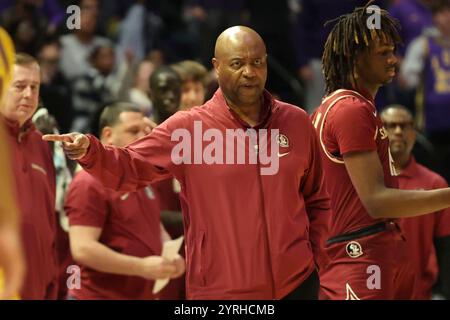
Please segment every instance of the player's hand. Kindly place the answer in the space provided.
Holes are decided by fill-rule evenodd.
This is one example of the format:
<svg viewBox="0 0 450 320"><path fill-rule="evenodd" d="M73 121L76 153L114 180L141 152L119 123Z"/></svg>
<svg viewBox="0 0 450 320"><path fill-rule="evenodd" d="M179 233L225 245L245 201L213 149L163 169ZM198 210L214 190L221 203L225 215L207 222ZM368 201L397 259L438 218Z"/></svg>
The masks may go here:
<svg viewBox="0 0 450 320"><path fill-rule="evenodd" d="M62 142L64 150L69 159L75 160L80 159L85 156L87 152L90 145L89 139L86 135L79 133L70 133L68 134L57 135L55 134L48 134L43 136L42 139L46 141Z"/></svg>
<svg viewBox="0 0 450 320"><path fill-rule="evenodd" d="M172 260L176 267L176 271L172 274L171 278L177 278L184 274L185 270L185 261L183 257L178 254L176 258Z"/></svg>
<svg viewBox="0 0 450 320"><path fill-rule="evenodd" d="M179 271L177 262L164 258L160 256L147 256L149 257L141 258L140 262L137 275L146 279L153 280L161 279L170 278Z"/></svg>
<svg viewBox="0 0 450 320"><path fill-rule="evenodd" d="M21 289L23 283L25 272L25 262L19 232L13 227L5 226L0 228L0 269L3 273L3 288L0 288L0 300L7 299L11 299L17 296Z"/></svg>

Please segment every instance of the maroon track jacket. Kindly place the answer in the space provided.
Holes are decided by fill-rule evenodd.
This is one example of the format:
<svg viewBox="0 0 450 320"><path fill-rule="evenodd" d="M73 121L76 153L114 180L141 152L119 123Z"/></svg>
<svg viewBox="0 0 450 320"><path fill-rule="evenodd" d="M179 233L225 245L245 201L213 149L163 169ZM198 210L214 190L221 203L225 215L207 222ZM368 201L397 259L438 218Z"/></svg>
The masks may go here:
<svg viewBox="0 0 450 320"><path fill-rule="evenodd" d="M29 120L21 129L17 122L11 122L0 116L1 121L5 123L9 133L9 142L15 181L17 188L18 201L21 212L22 239L24 248L27 268L23 288L20 294L22 299L56 299L57 289L57 276L55 242L55 174L52 156L48 144L41 139L42 135Z"/></svg>
<svg viewBox="0 0 450 320"><path fill-rule="evenodd" d="M227 105L220 89L210 101L189 111L177 113L158 127L150 134L125 148L103 146L95 137L90 136L91 144L87 154L79 162L90 173L102 181L106 186L123 191L132 191L173 174L180 182L182 190L180 195L186 236L187 299L280 299L287 295L304 281L315 268L313 252L319 251L327 231L329 216L329 199L324 187L319 147L315 131L307 114L299 108L274 99L265 91L261 122L253 128L258 132L262 129L279 129L278 150L279 170L274 175L262 175L260 170L264 165L259 157L257 163L235 164L205 163L193 164L201 160L202 152L207 152L214 137L202 142L202 149L192 141L192 150L178 153L173 151L179 143L180 130L191 135L193 141L200 121L203 134L209 129L215 128L214 134L225 134L226 129L248 130L249 125L242 121ZM234 154L228 155L237 157L236 153L245 152L246 159L250 159L250 153L264 145L271 150L270 139L263 141L258 138L255 145L238 143ZM226 154L225 147L215 152ZM182 158L187 159L184 163L176 164Z"/></svg>

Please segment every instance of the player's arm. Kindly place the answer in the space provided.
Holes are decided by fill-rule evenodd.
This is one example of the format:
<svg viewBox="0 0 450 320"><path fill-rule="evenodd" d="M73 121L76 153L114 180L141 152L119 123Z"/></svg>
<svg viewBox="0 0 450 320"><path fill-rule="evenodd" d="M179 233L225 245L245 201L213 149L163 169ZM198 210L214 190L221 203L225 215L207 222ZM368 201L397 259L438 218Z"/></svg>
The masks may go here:
<svg viewBox="0 0 450 320"><path fill-rule="evenodd" d="M348 173L361 201L371 216L375 218L396 218L417 216L441 210L450 207L450 188L445 188L427 191L405 190L394 189L385 187L383 169L376 151L366 151L364 152L351 152L344 154L344 162Z"/></svg>
<svg viewBox="0 0 450 320"><path fill-rule="evenodd" d="M75 261L100 272L132 276L137 276L148 279L171 278L177 277L179 272L179 267L175 261L171 261L160 256L150 256L142 258L128 255L117 252L99 242L99 240L102 230L101 228L75 225L70 227L69 232L71 253Z"/></svg>

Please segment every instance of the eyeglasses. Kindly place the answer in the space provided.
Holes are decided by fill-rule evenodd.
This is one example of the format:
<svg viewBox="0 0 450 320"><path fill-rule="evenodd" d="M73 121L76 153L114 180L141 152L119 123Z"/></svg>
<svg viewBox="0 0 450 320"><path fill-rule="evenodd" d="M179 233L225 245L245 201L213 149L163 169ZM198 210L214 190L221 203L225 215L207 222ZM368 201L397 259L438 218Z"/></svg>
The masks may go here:
<svg viewBox="0 0 450 320"><path fill-rule="evenodd" d="M402 131L414 129L414 124L411 120L410 122L384 122L384 127L389 131L393 131L397 129L397 127L400 127Z"/></svg>

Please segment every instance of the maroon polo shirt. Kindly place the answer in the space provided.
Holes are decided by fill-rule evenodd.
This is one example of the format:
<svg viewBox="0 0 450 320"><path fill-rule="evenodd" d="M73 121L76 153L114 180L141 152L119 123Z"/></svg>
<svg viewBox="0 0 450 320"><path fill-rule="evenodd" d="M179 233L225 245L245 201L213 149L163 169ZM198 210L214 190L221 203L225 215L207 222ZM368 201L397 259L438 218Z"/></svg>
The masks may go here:
<svg viewBox="0 0 450 320"><path fill-rule="evenodd" d="M400 219L402 227L412 259L412 264L415 268L414 272L416 279L414 298L423 300L431 298L432 288L437 279L438 273L438 268L435 250L433 240L438 237L443 237L450 236L450 209L446 209L435 213L414 217ZM397 178L400 189L411 190L429 190L448 187L447 182L438 174L417 163L413 157L412 157L408 165Z"/></svg>
<svg viewBox="0 0 450 320"><path fill-rule="evenodd" d="M161 254L161 239L159 209L159 204L151 188L145 187L135 192L118 192L106 188L98 181L82 169L74 178L69 188L65 202L65 211L69 218L70 226L85 226L101 228L102 230L99 242L117 252L128 255L142 257ZM78 299L154 299L152 292L154 282L140 277L111 274L100 272L86 266L81 266L81 289L69 289L69 295Z"/></svg>

